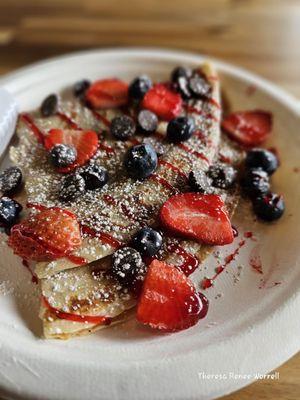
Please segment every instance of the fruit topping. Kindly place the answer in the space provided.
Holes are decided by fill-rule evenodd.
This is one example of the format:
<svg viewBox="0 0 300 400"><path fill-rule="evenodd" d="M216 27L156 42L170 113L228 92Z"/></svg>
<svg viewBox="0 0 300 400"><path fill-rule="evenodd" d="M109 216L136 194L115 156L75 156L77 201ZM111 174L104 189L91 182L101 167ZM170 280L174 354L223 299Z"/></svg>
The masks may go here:
<svg viewBox="0 0 300 400"><path fill-rule="evenodd" d="M123 247L115 252L112 257L112 274L122 285L131 287L131 286L135 285L137 281L143 281L146 270L146 267L142 260L140 253L134 249L130 247Z"/></svg>
<svg viewBox="0 0 300 400"><path fill-rule="evenodd" d="M97 109L105 109L119 107L127 104L128 100L128 84L118 79L112 78L114 79L106 79L97 81L92 84L89 88L86 93L86 100L91 107Z"/></svg>
<svg viewBox="0 0 300 400"><path fill-rule="evenodd" d="M246 170L244 176L242 177L241 184L243 190L248 196L253 198L258 196L262 196L268 193L270 188L269 175L263 170L259 168L255 169Z"/></svg>
<svg viewBox="0 0 300 400"><path fill-rule="evenodd" d="M193 72L189 69L184 67L178 67L173 70L173 71L171 75L171 79L174 84L176 90L180 93L183 98L187 100L187 99L191 98L191 92L189 86L189 78L191 77L192 73Z"/></svg>
<svg viewBox="0 0 300 400"><path fill-rule="evenodd" d="M63 179L60 186L59 193L59 199L64 202L69 202L75 200L84 194L86 189L86 184L84 179L80 174L76 173L76 174L69 175L63 178Z"/></svg>
<svg viewBox="0 0 300 400"><path fill-rule="evenodd" d="M0 200L0 227L9 228L16 223L22 210L22 206L17 202L15 200L11 199L8 197L2 197Z"/></svg>
<svg viewBox="0 0 300 400"><path fill-rule="evenodd" d="M209 167L208 171L208 175L212 180L212 185L217 188L226 189L232 187L237 177L237 171L230 165L223 163L217 163Z"/></svg>
<svg viewBox="0 0 300 400"><path fill-rule="evenodd" d="M202 76L197 73L193 73L193 74L189 79L189 88L192 93L193 97L198 98L206 98L210 96L212 88L208 81L206 80L204 76Z"/></svg>
<svg viewBox="0 0 300 400"><path fill-rule="evenodd" d="M163 144L159 141L156 140L152 137L147 137L143 139L143 143L148 144L149 144L154 148L156 152L158 157L160 157L164 155L165 153L165 148Z"/></svg>
<svg viewBox="0 0 300 400"><path fill-rule="evenodd" d="M139 101L143 99L144 96L152 86L152 82L150 78L148 76L144 75L136 78L130 83L129 88L129 98L135 101Z"/></svg>
<svg viewBox="0 0 300 400"><path fill-rule="evenodd" d="M269 175L273 174L277 169L279 165L279 163L278 159L274 153L268 150L264 149L256 148L248 152L245 161L245 165L247 169L253 169L260 168L264 170Z"/></svg>
<svg viewBox="0 0 300 400"><path fill-rule="evenodd" d="M97 150L98 146L98 137L95 131L71 130L51 129L45 139L44 144L47 150L51 150L55 145L59 144L63 144L71 146L75 148L77 152L77 156L75 162L70 165L66 167L59 168L58 172L66 173L71 171L80 166L82 166L93 157Z"/></svg>
<svg viewBox="0 0 300 400"><path fill-rule="evenodd" d="M128 173L132 178L139 179L143 179L149 177L154 171L157 167L158 161L157 154L155 150L152 145L148 144L140 144L142 145L137 145L130 148L127 152L124 162L125 167Z"/></svg>
<svg viewBox="0 0 300 400"><path fill-rule="evenodd" d="M74 146L72 146L64 144L58 144L54 146L53 146L50 152L50 157L51 163L55 166L53 167L59 168L66 167L74 163L77 157L77 152Z"/></svg>
<svg viewBox="0 0 300 400"><path fill-rule="evenodd" d="M49 96L45 98L41 105L41 106L40 110L43 117L48 117L55 114L57 112L58 104L58 98L56 94L50 94Z"/></svg>
<svg viewBox="0 0 300 400"><path fill-rule="evenodd" d="M178 66L172 71L171 76L171 81L176 84L177 83L179 78L183 78L182 77L186 79L190 78L192 74L192 70L189 68L181 66Z"/></svg>
<svg viewBox="0 0 300 400"><path fill-rule="evenodd" d="M136 233L132 240L132 246L142 255L147 257L151 257L155 255L162 246L162 237L160 233L150 227L144 227Z"/></svg>
<svg viewBox="0 0 300 400"><path fill-rule="evenodd" d="M212 185L212 181L203 170L199 170L195 171L190 171L188 179L191 190L196 192L208 194L212 194L214 190L213 191Z"/></svg>
<svg viewBox="0 0 300 400"><path fill-rule="evenodd" d="M283 214L285 210L285 204L283 199L280 195L273 193L269 193L265 196L257 197L253 202L253 208L256 215L261 219L265 221L273 221L279 219Z"/></svg>
<svg viewBox="0 0 300 400"><path fill-rule="evenodd" d="M148 110L143 110L139 112L137 119L138 129L140 133L147 135L154 133L156 131L158 124L158 119L156 115L152 112Z"/></svg>
<svg viewBox="0 0 300 400"><path fill-rule="evenodd" d="M169 141L173 143L177 143L188 140L193 134L195 131L195 123L193 118L189 117L178 117L173 119L168 123L167 130L167 137Z"/></svg>
<svg viewBox="0 0 300 400"><path fill-rule="evenodd" d="M22 172L20 168L18 167L13 166L6 169L0 174L0 192L9 195L16 193L21 187L22 185Z"/></svg>
<svg viewBox="0 0 300 400"><path fill-rule="evenodd" d="M220 196L212 194L185 193L172 196L163 205L160 212L160 218L163 225L170 230L185 237L189 237L206 244L217 245L223 245L231 243L234 238L231 223L224 202Z"/></svg>
<svg viewBox="0 0 300 400"><path fill-rule="evenodd" d="M88 88L90 87L91 83L90 81L85 79L77 82L74 84L73 89L74 96L79 98L82 99L83 99Z"/></svg>
<svg viewBox="0 0 300 400"><path fill-rule="evenodd" d="M269 136L271 132L272 126L272 114L268 112L257 110L252 111L236 112L229 115L224 119L222 123L222 127L232 139L238 142L243 145L251 147L256 146L260 144L266 140Z"/></svg>
<svg viewBox="0 0 300 400"><path fill-rule="evenodd" d="M13 252L26 260L41 261L51 260L63 257L75 250L81 245L81 239L80 228L76 218L71 212L54 207L44 210L37 214L32 215L21 223L13 226L8 242L9 246L15 251Z"/></svg>
<svg viewBox="0 0 300 400"><path fill-rule="evenodd" d="M86 191L87 190L93 190L102 188L107 182L108 180L108 173L106 169L98 165L94 164L84 167L83 169L80 173L80 174L83 178L85 182Z"/></svg>
<svg viewBox="0 0 300 400"><path fill-rule="evenodd" d="M149 325L150 327L170 332L189 328L197 323L201 317L201 312L203 308L203 304L192 283L182 272L175 267L155 259L149 266L145 279L141 295L139 299L137 310L137 320L143 324Z"/></svg>
<svg viewBox="0 0 300 400"><path fill-rule="evenodd" d="M120 116L119 116L112 119L110 129L111 133L116 139L121 140L126 140L132 137L135 133L135 124L132 118L128 116L124 115Z"/></svg>
<svg viewBox="0 0 300 400"><path fill-rule="evenodd" d="M182 100L179 94L173 91L163 84L156 84L148 91L144 97L142 104L142 108L148 109L154 113L160 118L168 121L178 116L182 109Z"/></svg>

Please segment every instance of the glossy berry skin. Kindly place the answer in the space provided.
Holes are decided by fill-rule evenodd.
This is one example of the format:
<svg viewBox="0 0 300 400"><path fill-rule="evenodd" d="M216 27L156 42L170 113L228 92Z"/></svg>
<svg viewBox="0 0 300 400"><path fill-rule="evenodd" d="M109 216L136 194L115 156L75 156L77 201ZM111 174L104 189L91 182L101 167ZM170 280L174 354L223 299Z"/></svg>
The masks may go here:
<svg viewBox="0 0 300 400"><path fill-rule="evenodd" d="M85 93L89 87L90 87L91 83L90 81L85 79L86 80L82 80L75 83L73 87L73 92L75 97L82 98L84 97Z"/></svg>
<svg viewBox="0 0 300 400"><path fill-rule="evenodd" d="M132 118L128 116L124 115L113 118L110 129L111 132L114 137L119 140L126 140L130 138L134 135L135 131L135 124Z"/></svg>
<svg viewBox="0 0 300 400"><path fill-rule="evenodd" d="M9 228L17 222L19 215L22 211L22 207L19 203L14 200L9 198L10 197L2 197L0 200L0 226L5 228Z"/></svg>
<svg viewBox="0 0 300 400"><path fill-rule="evenodd" d="M102 188L107 182L108 180L108 173L106 169L98 165L90 165L86 167L80 173L80 174L83 178L85 182L85 186L86 190L93 190Z"/></svg>
<svg viewBox="0 0 300 400"><path fill-rule="evenodd" d="M191 78L192 73L191 69L186 67L180 66L178 66L172 71L171 76L171 80L173 83L177 83L179 78L183 78L181 77L188 79L190 76Z"/></svg>
<svg viewBox="0 0 300 400"><path fill-rule="evenodd" d="M261 169L251 169L246 171L242 179L241 184L243 190L245 194L252 198L258 197L259 196L263 196L268 193L270 189L270 185L269 178L267 173Z"/></svg>
<svg viewBox="0 0 300 400"><path fill-rule="evenodd" d="M274 221L280 218L283 214L285 210L285 204L282 196L278 195L274 193L268 193L267 195L256 198L253 202L253 208L256 215L261 219L265 221L270 221L268 222Z"/></svg>
<svg viewBox="0 0 300 400"><path fill-rule="evenodd" d="M134 249L130 247L123 247L115 252L112 256L112 274L119 282L125 286L132 286L136 280L142 280L146 271L146 268L142 260L140 253Z"/></svg>
<svg viewBox="0 0 300 400"><path fill-rule="evenodd" d="M57 110L58 106L58 98L56 94L50 94L49 96L45 98L41 105L41 109L40 110L43 117L48 117L55 114Z"/></svg>
<svg viewBox="0 0 300 400"><path fill-rule="evenodd" d="M53 166L57 168L63 168L68 166L74 163L77 157L77 152L74 146L72 146L64 144L60 144L53 146L53 147L50 152L50 160Z"/></svg>
<svg viewBox="0 0 300 400"><path fill-rule="evenodd" d="M135 101L139 101L143 99L144 96L152 86L152 82L150 78L149 77L144 75L145 76L141 76L134 79L129 86L129 98Z"/></svg>
<svg viewBox="0 0 300 400"><path fill-rule="evenodd" d="M158 119L156 115L152 112L148 110L141 110L138 115L137 120L138 129L140 133L147 135L149 135L156 131L158 124Z"/></svg>
<svg viewBox="0 0 300 400"><path fill-rule="evenodd" d="M9 195L16 193L21 187L22 185L22 172L20 168L18 167L13 166L6 169L0 174L0 192Z"/></svg>
<svg viewBox="0 0 300 400"><path fill-rule="evenodd" d="M192 77L189 80L189 88L191 92L193 97L198 98L205 98L209 97L210 94L212 89L211 86L205 78L196 73L194 73Z"/></svg>
<svg viewBox="0 0 300 400"><path fill-rule="evenodd" d="M185 100L190 99L192 95L189 86L189 79L193 72L189 69L184 67L176 67L172 72L171 76L171 80L174 84L175 88L181 95Z"/></svg>
<svg viewBox="0 0 300 400"><path fill-rule="evenodd" d="M223 163L218 163L211 166L210 167L208 171L208 175L211 179L212 181L212 185L217 188L226 189L232 187L236 179L237 175L237 171L230 165Z"/></svg>
<svg viewBox="0 0 300 400"><path fill-rule="evenodd" d="M247 169L260 168L262 169L269 175L273 174L277 169L279 165L278 159L275 154L268 150L260 148L256 148L248 152L245 161L245 166Z"/></svg>
<svg viewBox="0 0 300 400"><path fill-rule="evenodd" d="M61 201L68 202L72 201L78 198L84 194L86 190L85 182L83 177L81 175L77 174L72 174L74 175L69 175L65 177L62 181L59 192L59 198Z"/></svg>
<svg viewBox="0 0 300 400"><path fill-rule="evenodd" d="M177 117L172 120L168 123L167 130L167 137L169 141L173 143L177 143L182 142L187 140L192 136L195 131L195 123L193 119L189 117Z"/></svg>
<svg viewBox="0 0 300 400"><path fill-rule="evenodd" d="M124 165L129 175L130 176L136 179L144 179L150 176L154 172L157 167L158 161L157 154L155 150L152 145L148 144L142 144L140 145L136 145L129 149L125 157Z"/></svg>
<svg viewBox="0 0 300 400"><path fill-rule="evenodd" d="M196 171L192 171L189 173L188 182L192 191L200 193L211 194L213 193L212 182L212 181L208 176L203 170L200 170Z"/></svg>
<svg viewBox="0 0 300 400"><path fill-rule="evenodd" d="M151 257L155 255L162 246L162 237L160 233L153 229L149 227L144 227L133 237L132 241L132 245L138 252L144 256Z"/></svg>

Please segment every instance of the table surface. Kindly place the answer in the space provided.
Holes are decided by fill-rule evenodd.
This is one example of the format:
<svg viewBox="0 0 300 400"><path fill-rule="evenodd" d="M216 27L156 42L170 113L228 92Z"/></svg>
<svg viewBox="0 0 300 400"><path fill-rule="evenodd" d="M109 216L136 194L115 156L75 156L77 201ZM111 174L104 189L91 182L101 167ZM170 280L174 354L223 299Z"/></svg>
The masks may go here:
<svg viewBox="0 0 300 400"><path fill-rule="evenodd" d="M300 97L300 0L174 0L170 1L152 0L83 0L0 0L0 75L38 60L72 51L98 47L127 46L154 46L188 50L210 55L247 68L282 86L296 96ZM281 378L277 381L259 381L231 395L224 397L224 400L281 399L295 400L300 398L300 355L297 355L278 369Z"/></svg>

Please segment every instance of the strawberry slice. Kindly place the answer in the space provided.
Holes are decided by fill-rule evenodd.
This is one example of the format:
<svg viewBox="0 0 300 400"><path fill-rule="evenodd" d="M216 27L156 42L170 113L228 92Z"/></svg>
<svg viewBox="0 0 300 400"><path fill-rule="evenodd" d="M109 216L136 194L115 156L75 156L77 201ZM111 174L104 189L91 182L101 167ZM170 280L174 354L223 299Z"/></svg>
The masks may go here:
<svg viewBox="0 0 300 400"><path fill-rule="evenodd" d="M243 145L251 147L256 146L260 144L266 140L270 134L272 129L272 114L268 112L259 110L250 111L236 112L229 115L224 119L222 123L222 127L232 139Z"/></svg>
<svg viewBox="0 0 300 400"><path fill-rule="evenodd" d="M220 196L211 194L187 193L172 196L163 205L160 212L160 219L164 226L169 230L188 238L193 238L206 244L215 245L223 245L231 243L234 238L231 223L223 201Z"/></svg>
<svg viewBox="0 0 300 400"><path fill-rule="evenodd" d="M96 153L98 146L98 137L95 131L71 130L51 129L48 134L44 141L44 145L47 150L51 150L52 147L57 144L65 144L72 145L76 148L77 152L77 156L76 161L72 164L66 167L57 169L60 173L67 173L84 164L91 159L92 156Z"/></svg>
<svg viewBox="0 0 300 400"><path fill-rule="evenodd" d="M119 107L127 104L128 100L128 84L118 79L109 79L99 80L93 83L87 91L86 94L86 100L93 108L98 109L105 109Z"/></svg>
<svg viewBox="0 0 300 400"><path fill-rule="evenodd" d="M78 248L81 244L81 237L80 228L75 215L68 211L55 207L41 211L39 214L32 215L19 224L13 226L8 242L9 246L15 251L13 252L26 260L41 261L51 260L63 257Z"/></svg>
<svg viewBox="0 0 300 400"><path fill-rule="evenodd" d="M137 318L139 322L164 331L174 331L186 329L196 324L201 317L201 313L203 306L202 302L191 281L179 270L175 267L154 259L150 265L145 279L141 295L139 299L137 310Z"/></svg>
<svg viewBox="0 0 300 400"><path fill-rule="evenodd" d="M147 92L143 99L142 107L149 110L153 112L159 117L164 120L168 121L174 118L179 115L182 109L182 100L179 94L171 90L164 84L156 84Z"/></svg>

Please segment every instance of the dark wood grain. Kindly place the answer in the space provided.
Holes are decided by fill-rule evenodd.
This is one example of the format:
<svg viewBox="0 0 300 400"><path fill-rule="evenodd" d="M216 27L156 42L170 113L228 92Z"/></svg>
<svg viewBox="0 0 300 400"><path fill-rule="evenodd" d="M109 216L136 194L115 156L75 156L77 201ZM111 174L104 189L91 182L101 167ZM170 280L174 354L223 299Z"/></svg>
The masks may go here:
<svg viewBox="0 0 300 400"><path fill-rule="evenodd" d="M0 75L38 60L72 51L98 47L127 46L155 46L189 50L210 55L247 68L281 85L295 95L300 97L300 0L292 0L135 0L0 0ZM279 381L259 381L240 391L223 399L226 400L250 400L282 399L295 400L300 398L300 356L298 355L278 369L280 376Z"/></svg>

